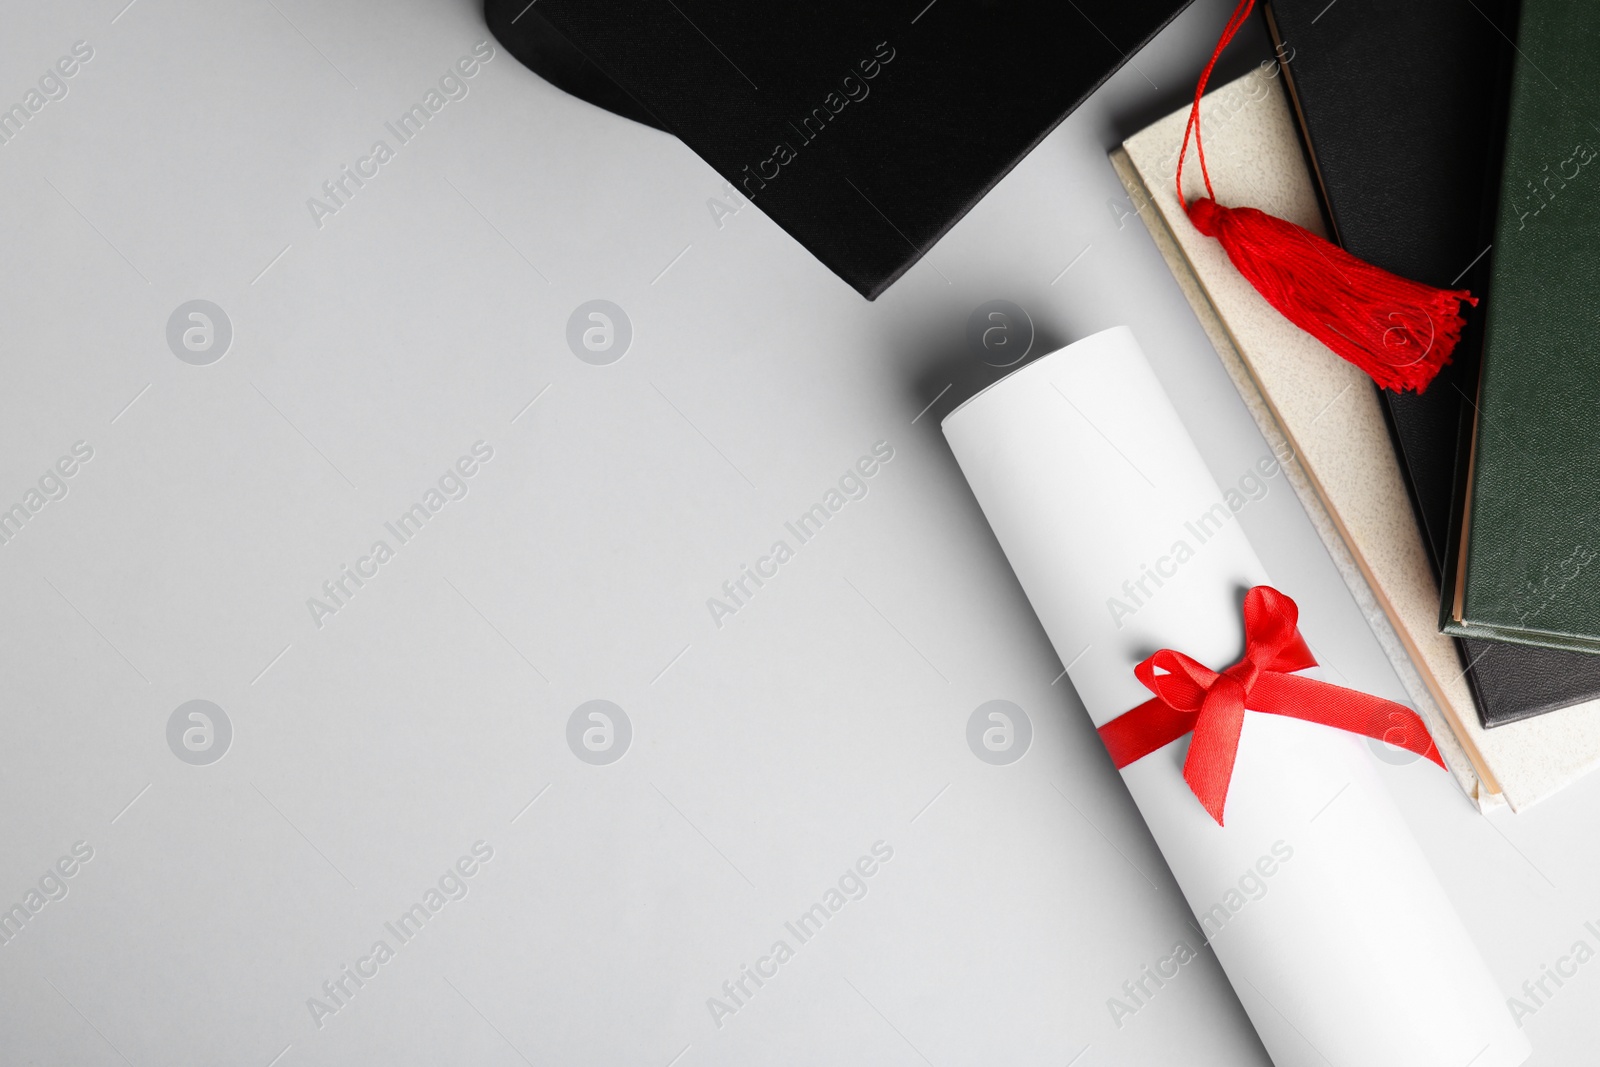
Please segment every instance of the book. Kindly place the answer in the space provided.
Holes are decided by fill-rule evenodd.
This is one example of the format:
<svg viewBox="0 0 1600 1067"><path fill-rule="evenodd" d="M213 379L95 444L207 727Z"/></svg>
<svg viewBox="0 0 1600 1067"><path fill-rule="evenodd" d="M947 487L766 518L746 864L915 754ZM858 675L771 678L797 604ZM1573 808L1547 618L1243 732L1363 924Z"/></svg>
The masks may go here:
<svg viewBox="0 0 1600 1067"><path fill-rule="evenodd" d="M1112 156L1113 167L1268 443L1285 461L1285 473L1418 712L1422 715L1461 786L1481 808L1507 803L1518 811L1549 796L1600 764L1600 707L1592 702L1486 731L1481 723L1453 641L1438 630L1439 591L1376 391L1362 373L1284 319L1238 274L1217 242L1196 232L1176 201L1174 177L1187 107L1132 136ZM1269 64L1208 94L1201 104L1211 175L1221 202L1258 208L1325 234L1318 198L1277 65Z"/></svg>
<svg viewBox="0 0 1600 1067"><path fill-rule="evenodd" d="M1420 0L1405 4L1350 0L1330 9L1324 0L1269 0L1265 12L1333 237L1352 254L1396 274L1443 288L1465 287L1486 297L1493 202L1498 185L1500 145L1492 118L1503 108L1504 76L1509 75L1515 26L1512 0L1481 0L1478 18L1462 18L1455 0ZM1463 308L1468 323L1453 360L1423 394L1378 390L1435 575L1445 567L1463 412L1475 390L1485 306ZM1462 637L1458 649L1481 721L1486 729L1600 698L1600 656Z"/></svg>
<svg viewBox="0 0 1600 1067"><path fill-rule="evenodd" d="M687 145L845 282L872 300L913 264L1052 129L1186 6L1189 0L1079 0L1075 3L970 4L930 2L906 8L831 0L752 7L733 0L541 0L538 13L621 90L619 111L634 102ZM513 29L528 0L486 0L488 24Z"/></svg>
<svg viewBox="0 0 1600 1067"><path fill-rule="evenodd" d="M1483 353L1468 482L1441 611L1446 631L1456 634L1600 653L1600 435L1596 435L1594 411L1600 402L1600 263L1593 250L1600 235L1600 134L1592 117L1600 113L1600 8L1582 0L1524 0L1510 94Z"/></svg>
<svg viewBox="0 0 1600 1067"><path fill-rule="evenodd" d="M1370 1067L1514 1067L1532 1053L1486 966L1393 801L1367 749L1354 735L1332 727L1253 710L1244 713L1223 821L1215 822L1183 777L1190 741L1182 734L1121 765L1121 776L1273 1063L1283 1067L1349 1063ZM1221 522L1197 535L1195 518L1224 508L1224 497L1130 329L1116 326L1035 360L966 401L942 421L945 435L984 515L1094 724L1102 728L1153 698L1134 670L1155 649L1172 648L1217 671L1238 660L1246 641L1238 592L1268 583L1268 576L1239 522ZM1132 615L1107 608L1127 596L1128 579L1141 579ZM1336 797L1338 817L1306 827Z"/></svg>

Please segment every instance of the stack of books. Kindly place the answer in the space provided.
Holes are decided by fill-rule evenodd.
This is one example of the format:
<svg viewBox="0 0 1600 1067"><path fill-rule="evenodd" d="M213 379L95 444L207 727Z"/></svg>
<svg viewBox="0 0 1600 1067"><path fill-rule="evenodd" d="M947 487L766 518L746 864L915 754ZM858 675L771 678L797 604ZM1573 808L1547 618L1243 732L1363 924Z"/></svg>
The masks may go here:
<svg viewBox="0 0 1600 1067"><path fill-rule="evenodd" d="M1218 243L1194 230L1178 203L1174 181L1188 108L1131 137L1111 155L1113 165L1269 442L1287 456L1290 479L1462 786L1482 806L1527 807L1600 764L1600 436L1592 428L1600 394L1600 259L1591 250L1600 225L1600 86L1591 74L1600 45L1600 7L1575 0L1481 1L1469 8L1436 0L1391 5L1378 0L1271 0L1265 12L1279 58L1208 94L1202 105L1207 161L1220 204L1255 207L1318 232L1379 267L1438 287L1469 288L1480 298L1450 364L1422 394L1380 391L1360 372L1281 317L1236 271Z"/></svg>

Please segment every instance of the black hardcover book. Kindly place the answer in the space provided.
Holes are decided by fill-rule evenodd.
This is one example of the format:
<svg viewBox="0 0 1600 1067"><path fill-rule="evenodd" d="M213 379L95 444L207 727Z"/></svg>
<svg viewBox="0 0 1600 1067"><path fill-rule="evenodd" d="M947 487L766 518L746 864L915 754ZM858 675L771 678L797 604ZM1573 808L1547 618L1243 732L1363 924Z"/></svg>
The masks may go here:
<svg viewBox="0 0 1600 1067"><path fill-rule="evenodd" d="M658 124L681 139L844 281L872 300L911 266L1029 151L1185 6L1189 0L1028 0L1012 3L930 0L867 3L851 0L764 4L727 0L538 0L486 0L487 25L515 56L609 109ZM569 41L578 55L563 52L546 27Z"/></svg>
<svg viewBox="0 0 1600 1067"><path fill-rule="evenodd" d="M1445 288L1467 287L1487 302L1490 233L1498 181L1505 91L1517 16L1515 0L1338 0L1268 0L1267 21L1285 63L1286 80L1333 233L1347 251L1397 274ZM1380 392L1436 577L1447 558L1455 489L1467 451L1463 432L1476 392L1484 307L1465 311L1469 323L1453 359L1424 394ZM1475 639L1457 642L1484 727L1494 727L1600 697L1600 656Z"/></svg>

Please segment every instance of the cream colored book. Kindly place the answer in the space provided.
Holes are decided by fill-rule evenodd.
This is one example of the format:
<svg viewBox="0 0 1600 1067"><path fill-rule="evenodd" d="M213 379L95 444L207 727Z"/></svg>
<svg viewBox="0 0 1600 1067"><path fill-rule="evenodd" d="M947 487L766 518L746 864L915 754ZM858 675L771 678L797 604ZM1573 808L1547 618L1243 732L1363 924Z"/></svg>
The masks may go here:
<svg viewBox="0 0 1600 1067"><path fill-rule="evenodd" d="M1454 642L1437 630L1439 595L1377 396L1367 376L1282 317L1238 274L1219 243L1196 232L1177 202L1174 182L1188 107L1128 138L1110 157L1119 177L1257 423L1275 451L1294 456L1284 467L1293 487L1462 788L1484 810L1507 802L1516 811L1540 801L1600 764L1600 700L1486 731L1482 728ZM1202 102L1208 166L1219 203L1254 207L1326 235L1288 101L1273 67L1263 67L1208 94ZM1185 169L1185 192L1190 198L1205 194L1192 145Z"/></svg>

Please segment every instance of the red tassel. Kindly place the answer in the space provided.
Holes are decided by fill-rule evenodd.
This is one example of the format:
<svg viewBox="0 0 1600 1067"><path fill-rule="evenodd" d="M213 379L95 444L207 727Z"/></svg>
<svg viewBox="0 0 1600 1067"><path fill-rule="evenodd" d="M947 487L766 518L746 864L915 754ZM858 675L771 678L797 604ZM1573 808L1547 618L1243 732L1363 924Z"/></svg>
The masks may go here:
<svg viewBox="0 0 1600 1067"><path fill-rule="evenodd" d="M1450 358L1464 324L1459 302L1478 303L1468 290L1443 290L1406 279L1371 265L1301 227L1249 207L1227 208L1216 203L1205 162L1199 119L1201 97L1218 58L1248 17L1255 0L1240 0L1197 85L1177 169L1177 197L1198 231L1219 240L1238 271L1285 317L1388 389L1423 391ZM1208 196L1188 203L1182 189L1182 166L1192 131Z"/></svg>
<svg viewBox="0 0 1600 1067"><path fill-rule="evenodd" d="M1200 233L1217 238L1238 270L1278 312L1388 389L1423 391L1449 359L1464 324L1458 302L1478 303L1467 290L1446 291L1418 283L1372 266L1302 227L1249 207L1229 209L1206 197L1187 204L1187 214Z"/></svg>

